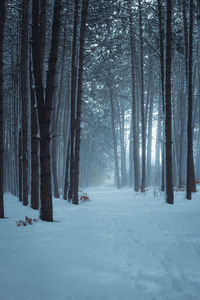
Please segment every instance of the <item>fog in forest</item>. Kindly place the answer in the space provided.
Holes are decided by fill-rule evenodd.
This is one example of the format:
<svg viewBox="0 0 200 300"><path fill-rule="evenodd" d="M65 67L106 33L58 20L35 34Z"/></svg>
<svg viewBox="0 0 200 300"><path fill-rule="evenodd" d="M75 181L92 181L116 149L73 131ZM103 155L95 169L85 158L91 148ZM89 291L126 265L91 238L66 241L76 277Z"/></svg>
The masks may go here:
<svg viewBox="0 0 200 300"><path fill-rule="evenodd" d="M118 188L129 187L136 191L146 192L151 185L162 191L166 191L166 202L173 204L173 190L186 190L186 198L191 199L191 193L196 191L196 185L200 176L200 85L199 80L200 76L200 9L198 1L128 1L123 0L73 1L21 1L3 0L1 4L0 53L1 88L0 92L1 108L1 200L4 192L10 192L18 197L27 206L29 193L31 206L36 209L41 205L41 218L45 220L53 220L52 209L52 197L61 197L75 204L79 203L79 190L84 187L104 185L114 185Z"/></svg>
<svg viewBox="0 0 200 300"><path fill-rule="evenodd" d="M199 300L200 282L200 241L199 237L200 217L199 187L200 181L200 0L0 0L0 300L7 300L134 300Z"/></svg>

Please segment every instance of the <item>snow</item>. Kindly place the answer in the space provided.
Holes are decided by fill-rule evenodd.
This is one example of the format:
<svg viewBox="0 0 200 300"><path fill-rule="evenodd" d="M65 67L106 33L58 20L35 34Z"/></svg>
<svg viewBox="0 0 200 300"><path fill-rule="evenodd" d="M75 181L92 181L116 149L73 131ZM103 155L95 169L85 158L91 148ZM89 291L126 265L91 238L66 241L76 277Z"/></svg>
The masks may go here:
<svg viewBox="0 0 200 300"><path fill-rule="evenodd" d="M193 201L185 200L183 191L175 193L175 205L167 205L164 201L164 196L159 192L149 191L142 194L137 194L131 190L118 190L108 187L87 189L91 201L74 206L61 199L54 199L54 220L57 222L49 223L39 220L32 225L21 227L16 227L16 221L29 217L38 218L38 212L33 210L29 207L23 207L15 197L9 194L5 194L5 213L8 218L0 221L0 300L33 300L57 300L146 300L174 300L178 299L185 300L199 299L200 289L200 208L199 193L193 194Z"/></svg>

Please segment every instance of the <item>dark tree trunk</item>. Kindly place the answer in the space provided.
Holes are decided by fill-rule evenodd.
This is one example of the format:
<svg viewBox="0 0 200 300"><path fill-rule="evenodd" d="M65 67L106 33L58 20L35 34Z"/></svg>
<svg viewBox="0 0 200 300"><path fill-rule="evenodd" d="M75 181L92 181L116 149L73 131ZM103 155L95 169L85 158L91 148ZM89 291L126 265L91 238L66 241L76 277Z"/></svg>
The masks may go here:
<svg viewBox="0 0 200 300"><path fill-rule="evenodd" d="M143 38L142 19L142 15L141 0L138 1L139 5L139 20L140 40L140 63L141 89L141 113L142 133L142 173L141 192L145 192L146 174L146 139L145 120L145 116L144 97L144 71L143 52Z"/></svg>
<svg viewBox="0 0 200 300"><path fill-rule="evenodd" d="M70 179L68 193L68 197L69 201L71 201L73 196L74 188L74 173L75 155L74 151L75 147L74 148L75 138L75 120L76 100L76 89L77 77L76 62L77 36L78 16L78 0L75 0L74 7L74 17L73 32L72 53L71 74L71 114L70 119L71 117L70 132Z"/></svg>
<svg viewBox="0 0 200 300"><path fill-rule="evenodd" d="M33 22L32 31L32 43L33 65L35 83L35 87L37 103L37 108L39 120L40 138L40 199L41 201L40 218L45 221L53 221L52 197L51 184L51 170L50 163L51 165L50 152L50 124L51 118L52 102L54 91L54 82L55 78L58 53L61 9L61 0L55 0L54 5L53 23L52 30L51 48L48 63L47 81L45 93L43 92L42 75L43 65L42 67L43 51L43 45L40 44L41 32L43 32L43 28L39 27L39 0L34 0L32 3L32 11L33 15L32 18ZM40 19L40 27L42 23Z"/></svg>
<svg viewBox="0 0 200 300"><path fill-rule="evenodd" d="M184 34L185 50L185 65L186 75L186 79L187 81L188 73L188 27L186 11L186 0L182 0L183 17Z"/></svg>
<svg viewBox="0 0 200 300"><path fill-rule="evenodd" d="M172 204L174 203L173 187L172 170L172 139L171 112L171 75L172 59L171 54L172 56L172 44L171 46L172 40L172 0L168 0L166 1L167 9L166 32L166 60L165 93L165 138L166 160L166 199L167 203Z"/></svg>
<svg viewBox="0 0 200 300"><path fill-rule="evenodd" d="M163 19L162 2L161 0L157 0L158 9L159 25L159 37L160 55L160 65L161 83L161 88L162 106L162 110L163 114L162 116L163 130L163 137L164 135L164 34ZM162 151L162 157L161 176L161 191L164 191L165 189L165 174L164 170L166 169L164 168L165 162L165 156L164 149L165 149L162 145L161 149Z"/></svg>
<svg viewBox="0 0 200 300"><path fill-rule="evenodd" d="M82 98L82 94L83 72L83 59L84 47L85 37L86 21L89 2L89 0L83 0L82 7L81 23L80 34L80 40L79 59L79 63L78 80L78 84L77 105L76 127L75 149L75 153L74 170L74 186L72 202L74 204L78 204L79 202L78 196L79 180L79 172L80 150L80 144L81 124L81 120Z"/></svg>
<svg viewBox="0 0 200 300"><path fill-rule="evenodd" d="M29 100L28 85L29 71L28 71L29 43L28 33L29 29L29 0L23 0L22 5L22 28L21 51L21 82L22 104L22 145L23 149L22 153L23 157L22 159L23 163L23 198L23 205L27 206L28 204L28 106Z"/></svg>
<svg viewBox="0 0 200 300"><path fill-rule="evenodd" d="M58 183L57 162L58 164L57 155L57 154L59 142L57 137L58 133L59 117L58 119L59 113L59 108L61 101L62 100L58 97L58 93L56 91L54 94L54 105L52 115L52 123L51 125L53 136L51 143L51 152L52 158L51 156L52 173L52 177L54 196L56 198L60 198ZM56 81L58 85L58 77L56 80ZM58 98L57 100L55 99ZM58 103L56 102L59 101Z"/></svg>
<svg viewBox="0 0 200 300"><path fill-rule="evenodd" d="M69 168L70 152L70 140L68 140L67 153L66 161L65 166L66 170L65 168L65 177L64 188L64 192L63 196L64 200L67 200L67 193L69 185Z"/></svg>
<svg viewBox="0 0 200 300"><path fill-rule="evenodd" d="M152 163L151 165L152 157L151 153L152 151L152 127L153 109L153 90L154 88L153 83L152 83L150 91L150 99L149 114L148 131L148 135L147 152L147 176L148 184L151 185L152 183ZM151 61L150 64L152 63Z"/></svg>
<svg viewBox="0 0 200 300"><path fill-rule="evenodd" d="M52 141L52 171L53 179L54 193L54 197L56 198L60 198L59 188L58 183L57 166L57 150L58 144L56 142L57 140L57 138L56 137L52 138L56 140L56 141Z"/></svg>
<svg viewBox="0 0 200 300"><path fill-rule="evenodd" d="M22 202L23 196L23 177L22 160L22 132L21 127L19 131L18 144L18 153L19 151L18 155L19 169L19 175L18 173L19 179L18 178L19 185L19 201Z"/></svg>
<svg viewBox="0 0 200 300"><path fill-rule="evenodd" d="M31 96L31 207L34 209L38 210L39 208L39 166L38 147L38 136L37 138L38 132L38 126L37 115L36 106L35 108L36 101L33 86L32 74L30 71L30 84L31 92L30 90Z"/></svg>
<svg viewBox="0 0 200 300"><path fill-rule="evenodd" d="M4 218L4 212L3 185L3 146L4 142L3 133L3 52L4 32L4 28L6 13L5 4L6 0L1 0L0 3L0 218Z"/></svg>
<svg viewBox="0 0 200 300"><path fill-rule="evenodd" d="M191 193L195 191L196 189L194 174L193 149L193 142L192 121L192 117L193 97L193 92L192 81L193 69L192 71L193 61L192 57L193 55L192 51L193 49L193 0L190 0L190 18L189 39L189 51L188 72L188 112L187 139L187 185L186 198L191 201Z"/></svg>

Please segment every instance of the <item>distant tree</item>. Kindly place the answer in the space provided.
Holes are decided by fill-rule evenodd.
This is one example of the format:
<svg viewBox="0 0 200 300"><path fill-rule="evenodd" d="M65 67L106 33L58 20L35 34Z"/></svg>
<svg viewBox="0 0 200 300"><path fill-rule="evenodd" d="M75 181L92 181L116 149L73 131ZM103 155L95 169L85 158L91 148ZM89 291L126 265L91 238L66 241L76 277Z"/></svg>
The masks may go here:
<svg viewBox="0 0 200 300"><path fill-rule="evenodd" d="M114 104L113 93L111 79L111 74L109 74L109 78L107 79L108 85L109 94L109 98L111 110L111 119L112 131L113 143L114 151L115 169L115 173L116 185L118 189L120 188L120 184L119 167L118 159L117 146L117 140L115 124L115 108Z"/></svg>
<svg viewBox="0 0 200 300"><path fill-rule="evenodd" d="M3 190L3 154L4 142L3 117L3 54L4 34L4 28L6 13L5 5L6 1L5 0L1 0L0 3L0 218L4 218L4 209Z"/></svg>
<svg viewBox="0 0 200 300"><path fill-rule="evenodd" d="M136 87L135 89L136 82L136 78L135 74L136 70L135 66L136 62L136 57L135 40L133 26L133 19L131 6L131 2L130 1L129 14L130 35L131 56L131 78L132 94L131 92L132 100L132 121L133 141L133 148L134 174L134 187L135 191L139 191L140 186L139 165L139 134L137 131L137 123L138 119L137 112Z"/></svg>

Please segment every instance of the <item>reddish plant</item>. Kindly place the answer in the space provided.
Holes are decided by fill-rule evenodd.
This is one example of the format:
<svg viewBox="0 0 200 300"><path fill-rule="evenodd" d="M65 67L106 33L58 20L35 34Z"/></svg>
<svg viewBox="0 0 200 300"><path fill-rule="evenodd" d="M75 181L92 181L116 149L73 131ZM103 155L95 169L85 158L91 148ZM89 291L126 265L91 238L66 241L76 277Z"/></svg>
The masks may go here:
<svg viewBox="0 0 200 300"><path fill-rule="evenodd" d="M80 201L85 202L90 201L90 199L87 194L88 193L84 193L80 198Z"/></svg>
<svg viewBox="0 0 200 300"><path fill-rule="evenodd" d="M35 222L37 222L37 219L33 218L35 219L29 218L27 215L25 218L25 221L23 220L16 221L17 227L31 225L33 224L33 220Z"/></svg>

